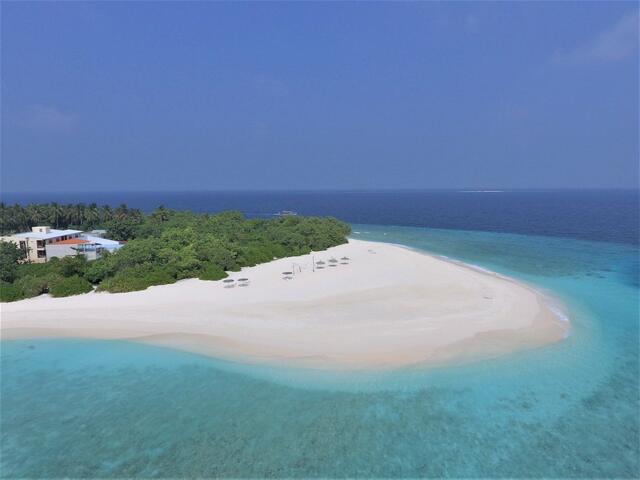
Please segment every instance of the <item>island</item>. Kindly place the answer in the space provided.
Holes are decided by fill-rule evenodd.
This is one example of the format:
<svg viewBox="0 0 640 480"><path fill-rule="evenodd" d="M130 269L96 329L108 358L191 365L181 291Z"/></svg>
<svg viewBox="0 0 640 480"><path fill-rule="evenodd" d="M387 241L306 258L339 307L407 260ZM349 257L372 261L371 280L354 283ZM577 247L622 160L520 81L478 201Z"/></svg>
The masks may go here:
<svg viewBox="0 0 640 480"><path fill-rule="evenodd" d="M179 349L241 362L333 369L382 369L445 365L494 357L521 350L535 348L557 342L566 337L569 325L553 300L525 284L494 273L392 244L363 241L351 238L345 243L296 255L290 255L239 268L214 281L195 278L175 279L169 284L152 286L143 290L114 294L99 288L83 294L59 298L48 295L2 304L1 338L71 337L128 340ZM235 220L245 222L304 222L303 217L296 216L270 220ZM109 257L126 254L128 246Z"/></svg>

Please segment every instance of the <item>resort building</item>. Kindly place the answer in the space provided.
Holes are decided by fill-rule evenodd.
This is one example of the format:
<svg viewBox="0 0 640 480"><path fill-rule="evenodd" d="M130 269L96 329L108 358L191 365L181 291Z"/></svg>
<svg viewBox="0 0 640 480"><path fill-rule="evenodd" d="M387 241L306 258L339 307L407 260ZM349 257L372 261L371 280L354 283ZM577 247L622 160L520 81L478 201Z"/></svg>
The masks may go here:
<svg viewBox="0 0 640 480"><path fill-rule="evenodd" d="M89 260L94 260L100 257L105 250L112 252L123 246L118 242L93 235L88 235L78 230L61 230L53 229L48 226L37 226L32 228L32 231L0 237L0 241L13 242L20 248L26 251L27 255L26 261L33 263L43 263L53 258L59 258L81 254Z"/></svg>
<svg viewBox="0 0 640 480"><path fill-rule="evenodd" d="M46 257L47 261L53 258L62 258L68 256L74 256L78 254L83 254L87 260L94 260L100 257L104 249L100 245L81 238L73 238L53 243L46 246Z"/></svg>
<svg viewBox="0 0 640 480"><path fill-rule="evenodd" d="M123 246L123 243L105 238L99 235L96 235L91 232L92 234L83 233L80 237L88 242L99 245L102 249L110 252L114 252Z"/></svg>
<svg viewBox="0 0 640 480"><path fill-rule="evenodd" d="M84 232L88 235L91 235L96 237L100 237L102 238L106 235L107 231L104 229L95 229L88 232Z"/></svg>

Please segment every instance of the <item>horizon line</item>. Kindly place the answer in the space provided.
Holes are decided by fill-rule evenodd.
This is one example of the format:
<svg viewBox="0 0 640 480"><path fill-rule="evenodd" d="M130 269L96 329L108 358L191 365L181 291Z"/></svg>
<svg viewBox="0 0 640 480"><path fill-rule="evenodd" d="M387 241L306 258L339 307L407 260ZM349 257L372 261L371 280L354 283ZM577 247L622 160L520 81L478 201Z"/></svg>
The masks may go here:
<svg viewBox="0 0 640 480"><path fill-rule="evenodd" d="M29 191L0 191L0 198L6 195L34 195L57 194L86 194L91 193L95 194L116 193L349 193L420 192L475 193L543 192L574 191L640 191L640 186L632 187L528 187L512 188L490 187L448 188L408 188L398 187L360 188L326 188L304 189L191 189L162 190L145 189L137 190L128 189L120 190L51 190Z"/></svg>

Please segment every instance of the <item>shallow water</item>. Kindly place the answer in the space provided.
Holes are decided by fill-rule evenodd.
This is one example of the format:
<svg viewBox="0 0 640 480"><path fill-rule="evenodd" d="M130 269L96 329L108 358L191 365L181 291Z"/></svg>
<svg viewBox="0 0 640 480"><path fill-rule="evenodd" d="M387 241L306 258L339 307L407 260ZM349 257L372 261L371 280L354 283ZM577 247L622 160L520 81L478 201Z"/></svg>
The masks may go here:
<svg viewBox="0 0 640 480"><path fill-rule="evenodd" d="M411 370L390 373L348 374L244 366L159 348L123 342L63 340L2 341L1 427L2 477L150 477L154 476L295 477L638 477L640 473L638 305L638 248L629 245L513 234L365 225L354 225L354 238L400 243L481 266L526 281L561 298L570 311L571 335L563 342L545 348L473 364L425 371Z"/></svg>

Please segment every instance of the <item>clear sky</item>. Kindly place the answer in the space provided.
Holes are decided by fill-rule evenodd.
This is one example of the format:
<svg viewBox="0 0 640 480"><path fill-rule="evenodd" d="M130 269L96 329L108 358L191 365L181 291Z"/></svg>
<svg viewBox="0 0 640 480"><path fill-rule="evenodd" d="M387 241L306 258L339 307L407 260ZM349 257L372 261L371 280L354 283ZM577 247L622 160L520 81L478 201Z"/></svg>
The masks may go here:
<svg viewBox="0 0 640 480"><path fill-rule="evenodd" d="M288 189L636 187L638 180L638 6L637 2L441 3L326 3L2 2L2 184L3 191Z"/></svg>

